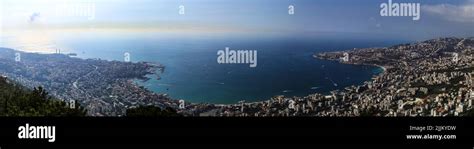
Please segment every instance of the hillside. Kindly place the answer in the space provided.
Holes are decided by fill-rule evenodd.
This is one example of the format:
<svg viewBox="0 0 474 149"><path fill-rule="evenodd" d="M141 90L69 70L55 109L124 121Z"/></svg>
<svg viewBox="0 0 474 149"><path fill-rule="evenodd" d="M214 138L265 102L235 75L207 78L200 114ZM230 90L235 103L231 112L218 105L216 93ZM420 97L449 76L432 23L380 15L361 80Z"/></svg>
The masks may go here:
<svg viewBox="0 0 474 149"><path fill-rule="evenodd" d="M0 116L14 116L25 117L48 116L54 117L67 116L85 116L85 110L76 103L75 108L73 109L68 107L66 103L60 100L52 98L42 87L35 88L34 90L29 90L11 81L5 77L0 77Z"/></svg>

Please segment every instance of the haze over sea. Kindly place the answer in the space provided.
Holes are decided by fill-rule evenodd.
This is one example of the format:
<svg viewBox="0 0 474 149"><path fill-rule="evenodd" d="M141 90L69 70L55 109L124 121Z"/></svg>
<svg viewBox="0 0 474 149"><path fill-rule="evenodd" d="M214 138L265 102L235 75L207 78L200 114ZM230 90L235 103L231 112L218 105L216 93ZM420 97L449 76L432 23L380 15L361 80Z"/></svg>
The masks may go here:
<svg viewBox="0 0 474 149"><path fill-rule="evenodd" d="M130 52L132 62L142 61L155 62L165 65L165 70L160 79L152 78L147 81L135 81L140 85L158 93L167 93L171 98L182 99L191 102L201 102L223 104L236 103L241 100L248 102L267 100L276 95L297 96L303 96L314 93L328 94L332 90L341 90L348 86L361 84L382 71L379 67L341 64L337 62L316 59L311 56L315 53L323 51L345 50L355 48L390 46L408 41L379 39L372 38L360 39L355 36L346 36L334 35L323 38L317 37L280 36L215 35L194 35L180 36L152 33L119 33L115 34L95 32L78 34L64 34L57 36L43 43L36 43L28 42L28 46L11 36L3 40L2 46L28 51L32 49L48 49L41 52L54 52L54 49L61 49L61 53L77 53L79 58L95 58L124 61L124 52ZM226 47L235 50L258 50L258 65L254 68L249 67L249 64L217 64L217 50L222 50Z"/></svg>

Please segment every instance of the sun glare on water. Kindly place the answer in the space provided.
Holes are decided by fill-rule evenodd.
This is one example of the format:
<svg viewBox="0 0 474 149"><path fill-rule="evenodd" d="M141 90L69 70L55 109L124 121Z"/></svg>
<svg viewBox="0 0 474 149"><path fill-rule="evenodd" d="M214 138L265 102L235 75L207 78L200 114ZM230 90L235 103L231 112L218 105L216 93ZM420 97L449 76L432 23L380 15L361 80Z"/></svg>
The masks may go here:
<svg viewBox="0 0 474 149"><path fill-rule="evenodd" d="M8 31L4 32L4 35L3 46L17 50L28 52L43 53L54 53L55 51L55 46L53 38L53 33L49 31L45 30L15 30L13 31Z"/></svg>

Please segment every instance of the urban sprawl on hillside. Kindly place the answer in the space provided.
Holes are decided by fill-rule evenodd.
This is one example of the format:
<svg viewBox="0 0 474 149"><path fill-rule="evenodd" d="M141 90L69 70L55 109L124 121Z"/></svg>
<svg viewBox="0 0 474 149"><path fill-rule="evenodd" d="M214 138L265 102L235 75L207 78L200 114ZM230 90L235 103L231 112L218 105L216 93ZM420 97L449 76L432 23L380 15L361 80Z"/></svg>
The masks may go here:
<svg viewBox="0 0 474 149"><path fill-rule="evenodd" d="M169 98L166 94L158 94L138 85L135 81L146 80L152 75L164 70L164 66L146 62L135 63L94 59L81 59L62 54L46 54L26 53L0 47L0 73L4 76L29 88L42 86L57 98L68 101L74 100L87 109L87 114L93 116L123 116L126 109L143 105L156 106L161 108L172 107L185 116L459 116L473 109L474 91L474 49L474 38L440 38L416 43L398 45L390 47L354 49L345 51L315 53L314 58L341 62L346 64L379 66L385 70L362 85L347 87L343 90L333 90L328 96L318 93L300 97L287 97L278 95L266 101L247 103L243 101L235 104L183 103L178 100ZM22 55L20 60L17 55Z"/></svg>

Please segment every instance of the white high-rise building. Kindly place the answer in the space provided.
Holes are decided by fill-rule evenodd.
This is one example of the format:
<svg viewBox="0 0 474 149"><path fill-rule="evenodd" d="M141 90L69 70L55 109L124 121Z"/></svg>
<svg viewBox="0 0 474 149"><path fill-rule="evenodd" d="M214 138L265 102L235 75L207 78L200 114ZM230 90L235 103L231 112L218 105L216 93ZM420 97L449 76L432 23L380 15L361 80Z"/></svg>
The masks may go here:
<svg viewBox="0 0 474 149"><path fill-rule="evenodd" d="M456 110L457 112L462 113L464 110L464 104L461 103L461 105L460 103Z"/></svg>
<svg viewBox="0 0 474 149"><path fill-rule="evenodd" d="M472 107L472 105L473 99L469 99L468 103L468 107Z"/></svg>
<svg viewBox="0 0 474 149"><path fill-rule="evenodd" d="M470 98L473 99L474 99L474 91L472 90L470 90Z"/></svg>

